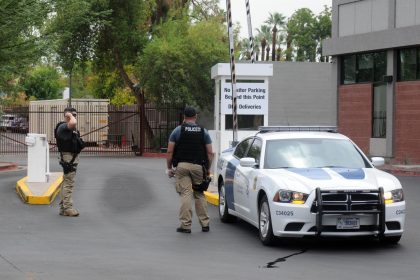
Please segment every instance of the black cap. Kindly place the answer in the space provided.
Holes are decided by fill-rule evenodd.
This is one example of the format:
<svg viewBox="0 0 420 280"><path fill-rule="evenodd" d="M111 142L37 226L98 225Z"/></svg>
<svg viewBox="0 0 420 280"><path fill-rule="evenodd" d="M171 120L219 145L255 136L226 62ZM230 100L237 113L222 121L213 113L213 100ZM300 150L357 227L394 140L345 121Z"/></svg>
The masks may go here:
<svg viewBox="0 0 420 280"><path fill-rule="evenodd" d="M184 116L187 117L193 117L197 115L195 114L197 114L195 109L192 107L185 107L184 112Z"/></svg>
<svg viewBox="0 0 420 280"><path fill-rule="evenodd" d="M72 107L66 107L64 110L64 114L67 112L69 112L73 114L73 113L77 113L76 109Z"/></svg>

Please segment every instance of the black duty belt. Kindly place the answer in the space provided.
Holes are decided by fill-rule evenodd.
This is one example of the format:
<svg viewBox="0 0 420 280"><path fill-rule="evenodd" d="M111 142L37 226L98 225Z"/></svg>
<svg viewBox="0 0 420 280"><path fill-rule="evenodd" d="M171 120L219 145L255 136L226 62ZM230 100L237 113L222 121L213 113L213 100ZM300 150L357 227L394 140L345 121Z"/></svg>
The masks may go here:
<svg viewBox="0 0 420 280"><path fill-rule="evenodd" d="M182 163L182 162L194 164L201 165L203 164L203 161L199 160L179 160L178 163Z"/></svg>

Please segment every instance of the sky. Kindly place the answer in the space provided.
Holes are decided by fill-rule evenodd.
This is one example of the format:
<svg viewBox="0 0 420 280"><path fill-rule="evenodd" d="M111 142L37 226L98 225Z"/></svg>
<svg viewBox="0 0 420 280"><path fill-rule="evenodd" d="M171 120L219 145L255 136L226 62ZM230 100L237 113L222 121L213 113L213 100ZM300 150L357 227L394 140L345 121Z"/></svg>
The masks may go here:
<svg viewBox="0 0 420 280"><path fill-rule="evenodd" d="M307 8L311 9L313 13L317 15L324 9L324 5L331 7L332 3L332 0L249 0L251 11L251 16L253 32L255 37L255 29L260 27L269 16L269 13L273 13L277 12L283 14L288 18L298 9L303 8ZM233 22L239 22L241 26L241 38L248 38L248 32L245 0L231 0L232 10L232 18ZM221 7L226 10L226 0L220 0Z"/></svg>

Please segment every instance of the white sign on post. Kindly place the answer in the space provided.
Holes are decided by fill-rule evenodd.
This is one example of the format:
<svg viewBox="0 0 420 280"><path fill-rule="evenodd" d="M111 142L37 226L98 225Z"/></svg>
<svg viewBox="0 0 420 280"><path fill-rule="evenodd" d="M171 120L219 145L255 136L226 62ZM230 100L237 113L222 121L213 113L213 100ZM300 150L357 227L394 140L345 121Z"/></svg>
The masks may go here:
<svg viewBox="0 0 420 280"><path fill-rule="evenodd" d="M237 81L236 87L237 95L237 111L238 115L264 115L268 113L268 87L267 83L263 82L258 82L254 83L250 82L243 82ZM226 80L222 80L221 87L221 113L227 115L232 114L232 91L231 83L226 82Z"/></svg>

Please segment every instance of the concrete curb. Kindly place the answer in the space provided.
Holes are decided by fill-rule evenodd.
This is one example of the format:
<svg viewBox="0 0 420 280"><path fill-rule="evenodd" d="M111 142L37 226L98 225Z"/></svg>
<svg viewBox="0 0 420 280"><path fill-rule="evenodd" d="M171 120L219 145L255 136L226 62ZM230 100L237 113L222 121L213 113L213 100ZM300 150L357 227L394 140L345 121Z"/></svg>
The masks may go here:
<svg viewBox="0 0 420 280"><path fill-rule="evenodd" d="M143 153L142 157L153 158L167 158L167 154L165 153Z"/></svg>
<svg viewBox="0 0 420 280"><path fill-rule="evenodd" d="M60 190L60 186L63 180L63 176L58 174L58 177L50 183L45 183L48 188L40 194L36 194L30 189L32 188L27 181L27 177L20 179L16 184L16 189L17 193L23 202L30 204L41 205L48 205L52 203Z"/></svg>
<svg viewBox="0 0 420 280"><path fill-rule="evenodd" d="M217 193L209 192L205 191L207 192L204 192L205 197L208 203L213 204L211 205L218 206L219 204L219 195Z"/></svg>
<svg viewBox="0 0 420 280"><path fill-rule="evenodd" d="M16 163L8 162L0 162L0 172L3 171L8 171L12 170L17 169L17 165Z"/></svg>

